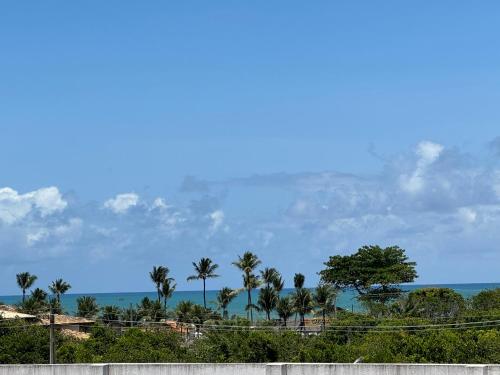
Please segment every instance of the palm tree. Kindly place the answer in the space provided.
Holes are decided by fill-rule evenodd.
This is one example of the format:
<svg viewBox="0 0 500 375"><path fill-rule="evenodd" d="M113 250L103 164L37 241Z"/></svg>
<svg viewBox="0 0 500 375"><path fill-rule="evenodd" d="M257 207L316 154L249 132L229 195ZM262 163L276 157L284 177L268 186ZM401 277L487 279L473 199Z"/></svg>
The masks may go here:
<svg viewBox="0 0 500 375"><path fill-rule="evenodd" d="M243 254L243 256L239 256L237 261L233 262L233 266L234 265L243 272L243 284L247 292L247 319L248 317L248 312L250 315L250 320L253 321L253 306L252 302L251 293L252 289L256 288L259 284L257 276L253 275L253 272L261 262L256 255L249 251L248 251Z"/></svg>
<svg viewBox="0 0 500 375"><path fill-rule="evenodd" d="M297 290L303 288L305 280L305 276L304 275L300 273L296 273L294 276L294 288ZM295 315L295 322L296 324L297 318L298 310L296 310Z"/></svg>
<svg viewBox="0 0 500 375"><path fill-rule="evenodd" d="M295 308L300 317L300 321L299 326L301 327L305 327L305 315L312 311L313 303L312 297L310 291L304 288L298 288L294 293L293 297Z"/></svg>
<svg viewBox="0 0 500 375"><path fill-rule="evenodd" d="M279 273L276 278L272 281L274 282L272 283L274 288L278 294L283 290L284 286L284 281L281 275Z"/></svg>
<svg viewBox="0 0 500 375"><path fill-rule="evenodd" d="M273 282L279 277L279 275L278 271L274 268L269 268L267 267L263 270L261 270L261 276L263 283L265 283L267 287L270 287Z"/></svg>
<svg viewBox="0 0 500 375"><path fill-rule="evenodd" d="M161 292L164 299L164 306L165 312L167 309L167 300L171 298L176 288L176 284L172 281L173 280L168 278L163 281L162 288Z"/></svg>
<svg viewBox="0 0 500 375"><path fill-rule="evenodd" d="M294 287L297 289L303 288L305 280L305 276L304 275L300 273L296 273L294 276Z"/></svg>
<svg viewBox="0 0 500 375"><path fill-rule="evenodd" d="M292 298L288 296L281 298L278 299L276 306L276 313L277 311L279 317L283 320L285 328L287 325L287 321L292 315L293 317L294 309L294 304Z"/></svg>
<svg viewBox="0 0 500 375"><path fill-rule="evenodd" d="M252 290L258 288L260 285L259 277L253 274L248 274L250 275L243 275L243 283L244 289L246 289L248 294L247 295L247 304L245 308L247 312L247 319L250 319L251 322L253 322L253 309L258 309L258 306L256 305L252 302L251 293ZM248 317L248 314L250 314L250 317Z"/></svg>
<svg viewBox="0 0 500 375"><path fill-rule="evenodd" d="M259 296L257 304L261 310L265 311L267 320L270 320L270 315L271 311L275 309L279 296L272 286L266 286L260 289Z"/></svg>
<svg viewBox="0 0 500 375"><path fill-rule="evenodd" d="M169 270L167 267L161 266L157 266L159 267L154 266L152 271L149 274L151 279L156 286L158 297L158 302L162 301L161 300L161 288L163 283L167 278L168 272L169 274Z"/></svg>
<svg viewBox="0 0 500 375"><path fill-rule="evenodd" d="M26 302L25 301L26 290L30 288L34 283L37 279L37 277L38 276L32 275L28 272L23 272L16 275L17 282L18 286L22 289L22 302Z"/></svg>
<svg viewBox="0 0 500 375"><path fill-rule="evenodd" d="M227 319L229 315L228 312L227 308L228 306L231 302L237 295L239 291L238 290L234 290L228 287L224 287L218 292L217 296L217 300L219 308L222 309L223 313L223 319Z"/></svg>
<svg viewBox="0 0 500 375"><path fill-rule="evenodd" d="M101 316L102 320L106 323L119 320L120 317L122 313L121 309L117 306L111 305L107 305L102 308Z"/></svg>
<svg viewBox="0 0 500 375"><path fill-rule="evenodd" d="M220 276L215 274L215 270L219 267L218 264L213 263L210 258L201 258L199 262L197 263L194 262L192 263L196 273L195 275L192 275L187 278L187 281L196 280L203 280L203 295L204 307L206 310L206 278L215 278Z"/></svg>
<svg viewBox="0 0 500 375"><path fill-rule="evenodd" d="M327 284L319 284L316 288L313 296L313 300L315 305L318 309L322 317L322 328L324 329L326 325L326 314L330 312L335 310L335 304L336 292L333 287Z"/></svg>
<svg viewBox="0 0 500 375"><path fill-rule="evenodd" d="M121 313L121 317L122 321L125 321L125 325L128 326L132 326L138 321L140 317L138 311L130 304L131 305L127 308L123 309Z"/></svg>
<svg viewBox="0 0 500 375"><path fill-rule="evenodd" d="M71 287L71 285L63 280L64 279L60 278L52 282L52 283L49 287L49 289L56 297L57 302L60 304L60 299L61 295L67 292Z"/></svg>
<svg viewBox="0 0 500 375"><path fill-rule="evenodd" d="M177 305L175 311L178 321L185 323L189 322L191 318L194 304L190 301L180 301Z"/></svg>
<svg viewBox="0 0 500 375"><path fill-rule="evenodd" d="M95 297L87 296L83 296L78 298L77 299L77 316L87 318L92 318L96 316L99 311L99 307L96 301Z"/></svg>
<svg viewBox="0 0 500 375"><path fill-rule="evenodd" d="M46 303L47 293L48 292L46 292L40 288L35 288L31 293L31 298L38 302L42 303Z"/></svg>
<svg viewBox="0 0 500 375"><path fill-rule="evenodd" d="M147 297L144 297L138 306L138 313L142 320L149 321L158 321L165 316L165 312L162 305L161 301L156 300L152 300Z"/></svg>

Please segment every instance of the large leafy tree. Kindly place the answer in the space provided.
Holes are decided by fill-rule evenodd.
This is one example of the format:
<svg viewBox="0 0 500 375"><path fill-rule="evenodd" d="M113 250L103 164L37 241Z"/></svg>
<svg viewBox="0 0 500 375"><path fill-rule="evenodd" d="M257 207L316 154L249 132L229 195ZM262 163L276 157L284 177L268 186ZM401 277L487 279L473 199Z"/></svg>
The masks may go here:
<svg viewBox="0 0 500 375"><path fill-rule="evenodd" d="M63 280L64 279L60 278L52 282L50 286L49 285L49 289L56 297L57 303L60 304L60 299L61 295L65 294L71 287L71 285Z"/></svg>
<svg viewBox="0 0 500 375"><path fill-rule="evenodd" d="M415 268L416 263L408 261L408 257L405 254L405 250L395 246L384 248L376 245L374 246L365 246L359 249L355 254L343 256L339 255L333 256L325 263L326 268L320 272L321 278L323 282L328 283L338 289L343 289L349 287L356 289L360 295L360 299L383 303L399 297L403 290L398 286L402 283L413 282L417 276Z"/></svg>
<svg viewBox="0 0 500 375"><path fill-rule="evenodd" d="M257 267L261 264L261 262L256 255L249 251L248 251L243 254L243 256L239 256L237 261L233 262L233 266L234 265L243 272L243 283L244 287L247 291L247 317L253 322L253 307L251 293L253 289L259 286L259 281L258 276L254 275L253 273Z"/></svg>
<svg viewBox="0 0 500 375"><path fill-rule="evenodd" d="M219 266L215 263L209 258L201 258L198 263L192 262L193 266L196 273L188 277L186 281L197 280L203 280L203 295L204 307L206 310L206 279L220 277L215 272Z"/></svg>
<svg viewBox="0 0 500 375"><path fill-rule="evenodd" d="M25 302L26 292L26 290L30 288L34 283L37 279L37 276L33 275L32 275L28 272L23 272L16 275L17 284L22 291L22 302Z"/></svg>

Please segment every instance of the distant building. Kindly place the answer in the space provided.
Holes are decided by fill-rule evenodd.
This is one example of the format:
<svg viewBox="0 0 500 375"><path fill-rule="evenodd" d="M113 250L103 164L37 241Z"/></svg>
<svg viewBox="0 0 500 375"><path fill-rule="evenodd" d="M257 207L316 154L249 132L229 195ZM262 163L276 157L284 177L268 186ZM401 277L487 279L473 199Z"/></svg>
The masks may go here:
<svg viewBox="0 0 500 375"><path fill-rule="evenodd" d="M7 320L21 320L33 322L39 321L37 317L33 315L21 313L16 311L15 309L10 306L5 305L1 305L0 308L0 319Z"/></svg>
<svg viewBox="0 0 500 375"><path fill-rule="evenodd" d="M85 318L59 314L54 314L54 323L57 328L79 332L86 332L95 324L95 320L92 320ZM42 315L39 320L42 325L46 326L50 325L49 315Z"/></svg>

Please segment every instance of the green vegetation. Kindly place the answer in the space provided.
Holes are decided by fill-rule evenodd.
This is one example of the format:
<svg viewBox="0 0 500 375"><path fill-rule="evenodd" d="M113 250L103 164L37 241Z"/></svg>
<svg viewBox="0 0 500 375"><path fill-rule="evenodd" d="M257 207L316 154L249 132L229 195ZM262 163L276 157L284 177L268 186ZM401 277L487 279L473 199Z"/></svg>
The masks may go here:
<svg viewBox="0 0 500 375"><path fill-rule="evenodd" d="M417 276L415 269L416 263L409 262L404 250L396 246L388 247L384 249L378 246L364 246L358 250L355 254L344 256L338 255L330 257L329 261L324 264L328 267L320 273L321 277L324 282L330 284L339 289L343 289L349 287L356 289L363 299L384 304L391 300L398 298L402 292L399 284L404 283L413 282Z"/></svg>
<svg viewBox="0 0 500 375"><path fill-rule="evenodd" d="M219 277L220 276L214 273L219 266L213 262L210 258L202 258L198 263L193 262L192 264L195 270L196 274L188 277L186 281L197 280L203 280L203 296L204 308L207 309L206 300L206 279Z"/></svg>
<svg viewBox="0 0 500 375"><path fill-rule="evenodd" d="M34 283L37 279L37 276L33 275L32 275L28 272L23 272L16 275L17 283L19 287L22 291L22 302L25 302L26 290L30 288Z"/></svg>
<svg viewBox="0 0 500 375"><path fill-rule="evenodd" d="M149 275L155 286L158 299L143 298L139 304L123 309L116 306L99 307L94 297L84 296L77 299L78 316L97 319L89 339L81 340L57 334L57 359L61 363L138 362L351 362L362 356L365 362L500 363L500 289L482 292L468 300L449 288L422 288L405 295L400 284L416 279L415 263L409 261L403 249L396 247L365 246L352 255L331 257L320 274L322 282L313 290L305 287L306 277L298 272L293 278L294 292L287 296L280 296L285 280L275 268L265 268L258 273L259 257L247 251L233 263L243 274L243 289L222 288L217 295L217 312L207 308L205 294L203 306L182 300L173 310L168 308L167 303L176 287L175 280L169 276L169 269L164 266L154 267ZM0 321L0 363L48 363L48 330L42 326L13 321ZM55 297L47 302L47 292L36 287L27 298L26 293L37 277L24 272L18 275L18 283L24 294L18 310L36 315L60 307L60 296L71 287L61 279L53 282L49 288ZM365 313L351 313L336 307L337 296L344 288L355 288L359 293L358 299L367 307ZM202 280L204 288L206 279L214 277L218 265L208 258L203 258L193 265L196 273L189 280ZM247 291L247 319L229 315L230 304L240 291ZM266 320L254 321L253 310L265 312ZM251 293L254 288L260 288L257 301L253 302Z"/></svg>
<svg viewBox="0 0 500 375"><path fill-rule="evenodd" d="M252 302L251 291L256 288L260 285L260 281L258 276L253 273L258 266L261 262L256 255L248 251L243 254L243 256L239 256L237 261L233 262L234 267L235 266L243 272L243 286L247 292L247 304L246 308L247 312L247 318L250 318L250 321L253 321L253 310L256 306Z"/></svg>
<svg viewBox="0 0 500 375"><path fill-rule="evenodd" d="M91 339L79 341L58 336L57 359L61 363L138 362L212 362L225 363L248 362L351 362L362 356L365 362L466 363L500 363L500 330L492 329L399 331L383 333L375 332L362 333L326 332L316 336L305 336L295 332L285 331L279 332L249 330L219 331L210 331L200 338L186 343L183 336L173 332L132 328L119 335L110 328L98 326L92 330ZM33 326L28 328L0 329L0 363L48 363L48 332L44 327ZM355 322L351 320L347 325L351 325Z"/></svg>
<svg viewBox="0 0 500 375"><path fill-rule="evenodd" d="M55 296L58 304L60 304L60 301L61 295L65 294L70 288L71 290L71 285L63 280L64 279L60 278L54 281L53 281L49 287L49 289Z"/></svg>

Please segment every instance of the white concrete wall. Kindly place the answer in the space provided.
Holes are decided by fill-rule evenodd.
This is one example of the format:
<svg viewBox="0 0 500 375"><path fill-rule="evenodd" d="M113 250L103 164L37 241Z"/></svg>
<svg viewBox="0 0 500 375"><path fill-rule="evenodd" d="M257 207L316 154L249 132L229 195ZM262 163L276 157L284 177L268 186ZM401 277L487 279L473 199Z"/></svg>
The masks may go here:
<svg viewBox="0 0 500 375"><path fill-rule="evenodd" d="M145 374L150 375L265 375L266 364L167 364L109 364L109 373L104 375L141 375Z"/></svg>
<svg viewBox="0 0 500 375"><path fill-rule="evenodd" d="M423 365L417 364L283 364L278 363L274 364L140 364L60 365L0 365L0 375L500 375L500 365L439 365L427 364Z"/></svg>

